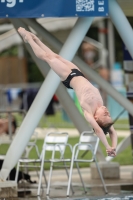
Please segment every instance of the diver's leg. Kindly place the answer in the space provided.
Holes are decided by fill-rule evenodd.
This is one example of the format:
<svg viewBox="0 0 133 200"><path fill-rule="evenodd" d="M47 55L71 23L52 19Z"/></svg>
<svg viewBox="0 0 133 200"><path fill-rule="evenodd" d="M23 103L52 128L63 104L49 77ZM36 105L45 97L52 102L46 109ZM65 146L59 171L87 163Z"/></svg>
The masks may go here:
<svg viewBox="0 0 133 200"><path fill-rule="evenodd" d="M46 47L44 51L36 42L35 42L33 38L29 32L25 31L25 29L19 29L18 31L25 41L29 43L34 52L36 56L42 60L46 61L55 72L56 73L60 76L61 80L65 80L70 73L71 71L71 69L69 65L67 67L67 64L61 61L60 56L59 56L52 51L47 50L47 49Z"/></svg>
<svg viewBox="0 0 133 200"><path fill-rule="evenodd" d="M24 41L25 39L24 35L25 37L26 33L30 34L32 38L39 47L43 49L42 50L46 51L46 52L51 54L52 56L52 52L53 53L55 57L56 57L65 64L71 69L74 69L75 68L79 70L79 68L71 62L65 59L59 55L54 53L54 52L43 43L42 43L38 37L32 33L28 31L23 28L19 28L18 31L22 36L23 38L24 36Z"/></svg>

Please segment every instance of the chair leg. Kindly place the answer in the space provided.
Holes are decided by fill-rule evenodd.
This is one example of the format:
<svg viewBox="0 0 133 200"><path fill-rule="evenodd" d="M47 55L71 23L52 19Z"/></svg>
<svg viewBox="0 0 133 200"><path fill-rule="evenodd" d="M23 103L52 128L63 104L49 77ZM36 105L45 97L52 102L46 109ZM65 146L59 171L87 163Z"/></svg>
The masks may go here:
<svg viewBox="0 0 133 200"><path fill-rule="evenodd" d="M49 196L49 192L50 188L51 180L53 168L53 162L51 162L49 175L47 187L47 189L46 193L47 197Z"/></svg>
<svg viewBox="0 0 133 200"><path fill-rule="evenodd" d="M46 176L44 170L43 171L44 180L47 187L47 181ZM34 167L35 170L39 181L39 174L37 169L36 168L36 167ZM34 163L34 166L36 166L36 163Z"/></svg>
<svg viewBox="0 0 133 200"><path fill-rule="evenodd" d="M74 147L72 156L70 169L69 176L68 184L67 191L67 197L69 197L70 192L70 188L72 176L73 166L74 162L75 148L76 147Z"/></svg>
<svg viewBox="0 0 133 200"><path fill-rule="evenodd" d="M24 197L26 194L26 185L25 180L23 183L24 188L23 186L24 192ZM20 162L20 171L23 172L23 168L24 170L23 165L22 167ZM24 180L24 173L22 173L22 179ZM25 166L24 165L24 167L25 167Z"/></svg>
<svg viewBox="0 0 133 200"><path fill-rule="evenodd" d="M43 170L44 166L44 155L43 153L42 158L41 166L40 173L39 181L38 185L37 196L40 196L40 191L42 180L42 176L43 172L44 168Z"/></svg>
<svg viewBox="0 0 133 200"><path fill-rule="evenodd" d="M108 194L108 191L105 184L101 171L97 162L96 159L94 159L98 172L102 182L104 189L105 193Z"/></svg>
<svg viewBox="0 0 133 200"><path fill-rule="evenodd" d="M64 164L66 172L68 178L69 180L69 175L68 170L66 166L66 165L65 161ZM70 182L70 186L71 188L72 194L74 194L74 190L72 184Z"/></svg>
<svg viewBox="0 0 133 200"><path fill-rule="evenodd" d="M38 178L39 181L39 177L38 170L36 168L36 164L37 163L33 162L34 168L34 172L35 170Z"/></svg>
<svg viewBox="0 0 133 200"><path fill-rule="evenodd" d="M18 178L19 169L20 165L20 162L18 161L16 173L15 177L15 181L17 184Z"/></svg>
<svg viewBox="0 0 133 200"><path fill-rule="evenodd" d="M34 162L33 161L34 166L34 170L36 171L36 173L39 181L39 175L38 171L36 167L36 163ZM47 181L45 176L44 169L43 170L43 174L45 183L47 186L47 182L45 181ZM43 189L43 185L41 181L41 188L43 192L44 190ZM42 195L43 197L43 193L42 191Z"/></svg>
<svg viewBox="0 0 133 200"><path fill-rule="evenodd" d="M46 176L44 170L45 172L44 168L43 170L42 174L43 172L44 181L46 185L46 189L47 187L47 181ZM44 191L44 190L42 182L41 183L42 195L43 197ZM39 197L39 196L38 195L38 197Z"/></svg>
<svg viewBox="0 0 133 200"><path fill-rule="evenodd" d="M82 177L81 174L78 163L76 161L76 165L80 179L84 189L84 192L87 193L87 191Z"/></svg>
<svg viewBox="0 0 133 200"><path fill-rule="evenodd" d="M46 188L48 184L47 181L46 176L44 170L43 170L44 182L45 180Z"/></svg>

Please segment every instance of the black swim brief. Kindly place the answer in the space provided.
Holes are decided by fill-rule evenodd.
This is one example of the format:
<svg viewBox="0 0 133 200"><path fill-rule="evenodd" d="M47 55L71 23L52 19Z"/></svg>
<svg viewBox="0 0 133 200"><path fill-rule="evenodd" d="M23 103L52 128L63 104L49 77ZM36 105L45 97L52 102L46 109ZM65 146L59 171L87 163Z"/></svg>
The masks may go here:
<svg viewBox="0 0 133 200"><path fill-rule="evenodd" d="M72 71L68 76L65 81L62 81L62 82L67 88L72 89L74 88L70 87L70 81L71 81L73 77L80 76L86 77L81 73L83 72L81 72L77 69L72 69Z"/></svg>

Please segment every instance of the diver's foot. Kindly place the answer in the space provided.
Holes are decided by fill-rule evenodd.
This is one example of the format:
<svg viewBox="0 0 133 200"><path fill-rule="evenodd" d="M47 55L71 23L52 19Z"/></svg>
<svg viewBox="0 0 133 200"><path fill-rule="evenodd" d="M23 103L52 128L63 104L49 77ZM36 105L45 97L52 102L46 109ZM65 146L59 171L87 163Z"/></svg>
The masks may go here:
<svg viewBox="0 0 133 200"><path fill-rule="evenodd" d="M21 36L24 37L26 33L26 30L24 28L20 27L19 29L18 27L18 31Z"/></svg>

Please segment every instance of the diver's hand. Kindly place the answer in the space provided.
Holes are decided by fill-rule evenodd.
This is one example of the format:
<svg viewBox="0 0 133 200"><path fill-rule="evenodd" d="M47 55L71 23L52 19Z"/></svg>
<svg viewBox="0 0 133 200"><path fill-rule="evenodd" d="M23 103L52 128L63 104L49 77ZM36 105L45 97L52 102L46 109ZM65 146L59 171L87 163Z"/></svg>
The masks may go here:
<svg viewBox="0 0 133 200"><path fill-rule="evenodd" d="M117 156L116 155L116 149L114 147L110 147L112 148L106 150L108 156L113 157Z"/></svg>

